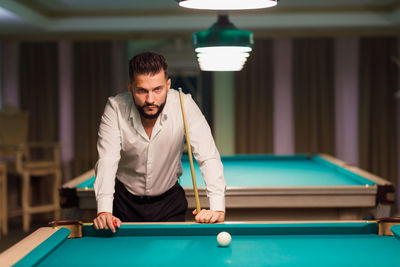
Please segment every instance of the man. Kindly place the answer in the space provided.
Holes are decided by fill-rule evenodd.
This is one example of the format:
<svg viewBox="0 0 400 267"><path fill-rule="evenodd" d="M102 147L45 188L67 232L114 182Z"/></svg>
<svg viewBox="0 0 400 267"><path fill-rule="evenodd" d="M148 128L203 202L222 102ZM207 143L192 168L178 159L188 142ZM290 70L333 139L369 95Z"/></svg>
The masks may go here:
<svg viewBox="0 0 400 267"><path fill-rule="evenodd" d="M98 215L93 221L96 229L111 229L114 233L115 227L119 227L122 221L184 221L187 208L187 202L184 191L177 181L182 173L181 159L184 141L184 126L179 99L179 94L176 90L170 89L171 81L168 77L168 67L164 57L155 53L148 52L134 56L129 63L129 71L130 79L127 92L109 98L100 124L98 136L98 149L99 159L96 165L96 180L94 186L97 201ZM206 223L223 222L225 217L225 183L222 164L209 127L204 117L190 95L184 95L184 104L192 150L203 174L207 187L207 193L210 203L210 210L193 211L196 222Z"/></svg>

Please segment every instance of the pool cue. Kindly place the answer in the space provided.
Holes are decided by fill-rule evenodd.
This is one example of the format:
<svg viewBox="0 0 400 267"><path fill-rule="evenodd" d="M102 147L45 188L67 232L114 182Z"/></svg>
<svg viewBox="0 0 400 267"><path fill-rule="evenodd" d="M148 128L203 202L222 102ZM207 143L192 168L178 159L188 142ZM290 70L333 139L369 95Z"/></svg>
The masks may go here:
<svg viewBox="0 0 400 267"><path fill-rule="evenodd" d="M188 153L192 178L193 187L194 191L195 199L197 214L199 214L201 210L200 208L200 204L198 192L195 175L191 150L191 148L188 130L186 118L184 108L182 92L182 88L178 88L180 99L181 108L183 120L187 146L188 148Z"/></svg>

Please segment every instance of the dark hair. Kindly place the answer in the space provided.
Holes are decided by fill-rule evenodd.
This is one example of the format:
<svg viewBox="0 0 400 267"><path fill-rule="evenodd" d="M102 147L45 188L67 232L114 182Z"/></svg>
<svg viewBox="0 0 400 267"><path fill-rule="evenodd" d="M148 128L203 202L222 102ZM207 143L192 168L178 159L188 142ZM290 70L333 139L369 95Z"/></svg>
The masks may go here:
<svg viewBox="0 0 400 267"><path fill-rule="evenodd" d="M152 52L144 52L133 57L129 62L129 74L130 80L132 83L135 74L149 74L154 75L158 73L163 70L167 79L168 75L168 66L166 61L163 55Z"/></svg>

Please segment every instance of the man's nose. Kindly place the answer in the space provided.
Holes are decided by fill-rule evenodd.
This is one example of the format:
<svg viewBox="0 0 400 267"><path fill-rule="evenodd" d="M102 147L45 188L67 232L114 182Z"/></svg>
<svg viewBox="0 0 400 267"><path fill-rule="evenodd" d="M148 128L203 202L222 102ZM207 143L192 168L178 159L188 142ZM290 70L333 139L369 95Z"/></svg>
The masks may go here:
<svg viewBox="0 0 400 267"><path fill-rule="evenodd" d="M152 92L149 92L147 95L146 102L151 104L154 103L154 97Z"/></svg>

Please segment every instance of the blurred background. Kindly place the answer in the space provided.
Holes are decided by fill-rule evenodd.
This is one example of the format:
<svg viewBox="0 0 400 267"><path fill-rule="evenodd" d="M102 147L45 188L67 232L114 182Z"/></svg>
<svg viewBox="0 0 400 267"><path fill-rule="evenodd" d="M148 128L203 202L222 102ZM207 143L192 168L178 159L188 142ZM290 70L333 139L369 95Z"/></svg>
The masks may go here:
<svg viewBox="0 0 400 267"><path fill-rule="evenodd" d="M0 0L0 109L11 106L29 113L28 141L33 142L56 142L60 144L62 184L92 168L97 160L96 144L99 121L108 96L127 90L129 59L137 53L151 51L162 53L167 59L173 88L182 87L194 97L210 124L221 155L256 154L327 153L392 182L399 192L400 170L400 60L400 0L280 0L277 7L258 10L229 11L230 19L239 29L253 31L256 42L243 69L238 72L202 72L198 65L192 42L192 33L209 28L217 19L217 11L182 9L175 0ZM20 180L8 178L8 210L20 205ZM32 186L37 194L49 187L48 183L34 182Z"/></svg>

